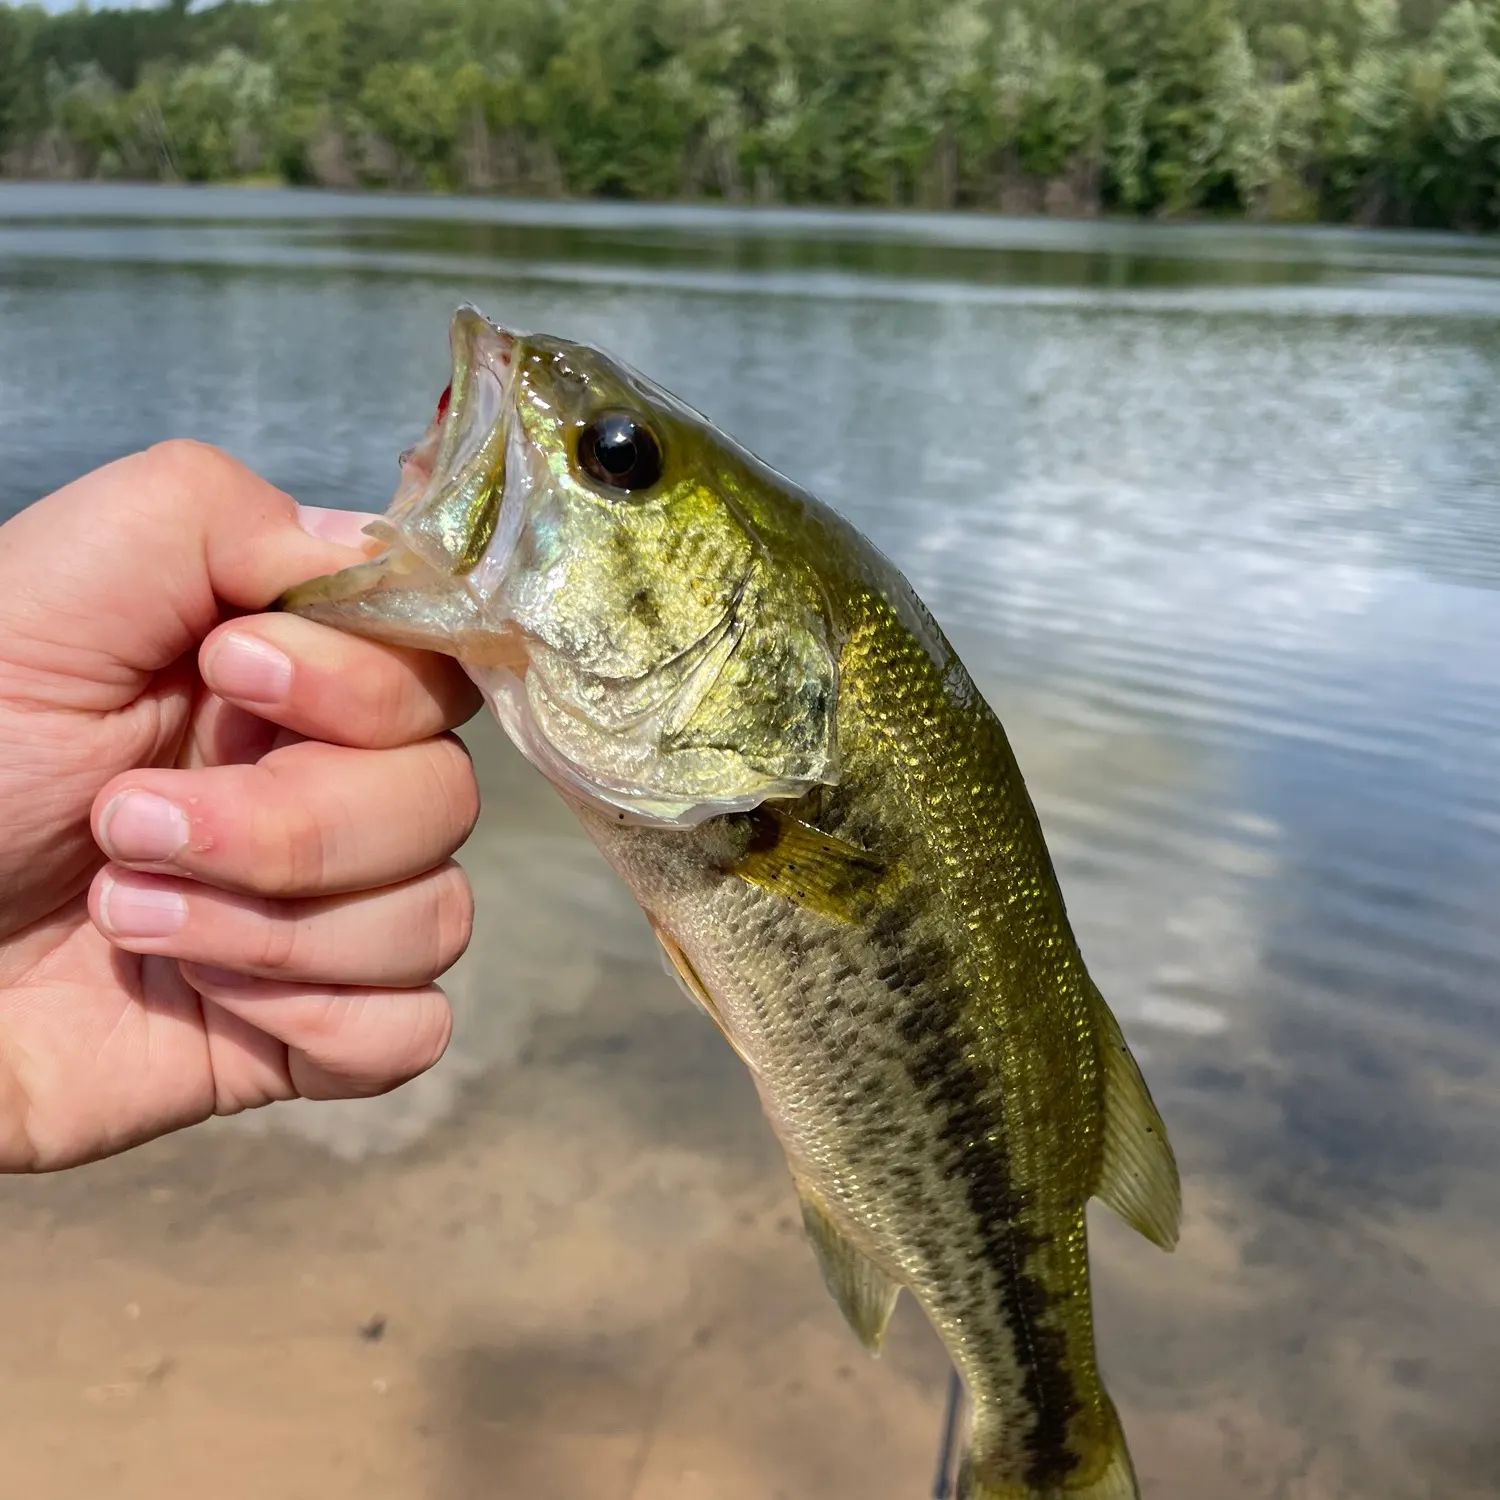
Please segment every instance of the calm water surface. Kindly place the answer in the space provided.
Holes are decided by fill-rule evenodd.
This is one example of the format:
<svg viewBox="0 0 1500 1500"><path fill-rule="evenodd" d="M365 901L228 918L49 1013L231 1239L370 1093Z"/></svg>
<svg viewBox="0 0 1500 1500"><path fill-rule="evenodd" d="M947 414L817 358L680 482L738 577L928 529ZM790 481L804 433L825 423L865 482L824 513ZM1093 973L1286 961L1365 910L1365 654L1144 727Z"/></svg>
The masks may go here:
<svg viewBox="0 0 1500 1500"><path fill-rule="evenodd" d="M434 202L282 194L6 188L0 200L0 515L106 459L177 433L218 442L306 501L379 509L446 376L445 321L468 298L507 322L598 342L649 372L855 520L912 578L1007 723L1036 796L1086 955L1139 1051L1184 1165L1189 1232L1170 1262L1099 1222L1101 1346L1153 1494L1466 1498L1500 1493L1500 356L1500 244L1444 238ZM504 751L478 734L492 799L474 850L482 933L455 984L460 1036L440 1075L386 1104L282 1117L342 1159L411 1153L498 1080L525 1074L549 1015L598 1015L620 987L660 987L637 916ZM714 1148L714 1090L657 1131L655 1149ZM747 1090L721 1072L738 1131L759 1131ZM694 1028L682 1067L720 1068ZM619 1050L663 1044L618 1019Z"/></svg>

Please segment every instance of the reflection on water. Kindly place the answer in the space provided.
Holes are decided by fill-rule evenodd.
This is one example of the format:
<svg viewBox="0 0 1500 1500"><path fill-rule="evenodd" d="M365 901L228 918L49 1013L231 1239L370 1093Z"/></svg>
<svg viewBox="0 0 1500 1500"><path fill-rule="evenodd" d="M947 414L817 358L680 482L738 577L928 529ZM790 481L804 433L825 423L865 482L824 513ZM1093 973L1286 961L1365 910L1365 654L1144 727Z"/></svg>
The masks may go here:
<svg viewBox="0 0 1500 1500"><path fill-rule="evenodd" d="M379 507L444 378L446 316L466 296L508 321L600 342L651 372L858 522L910 575L1005 718L1036 796L1086 954L1140 1052L1183 1161L1188 1225L1173 1262L1097 1219L1101 1345L1150 1497L1472 1497L1500 1492L1494 1394L1500 1374L1500 935L1500 248L1463 240L811 215L484 206L465 225L431 202L15 189L0 194L0 509L17 506L89 465L174 432L217 440L308 501ZM452 986L462 1019L453 1053L433 1076L378 1104L282 1108L57 1181L6 1186L6 1325L30 1330L3 1364L5 1441L38 1495L77 1495L107 1470L112 1495L183 1495L206 1479L188 1454L142 1476L145 1452L211 1420L244 1449L245 1494L856 1497L921 1494L940 1407L942 1360L908 1308L886 1361L870 1367L839 1328L791 1221L785 1178L737 1065L662 976L640 918L537 779L482 725L474 730L488 810L469 852L482 927ZM138 1348L75 1309L150 1281L163 1328ZM353 1338L378 1300L395 1330L377 1355ZM63 1439L86 1426L99 1440L87 1455Z"/></svg>

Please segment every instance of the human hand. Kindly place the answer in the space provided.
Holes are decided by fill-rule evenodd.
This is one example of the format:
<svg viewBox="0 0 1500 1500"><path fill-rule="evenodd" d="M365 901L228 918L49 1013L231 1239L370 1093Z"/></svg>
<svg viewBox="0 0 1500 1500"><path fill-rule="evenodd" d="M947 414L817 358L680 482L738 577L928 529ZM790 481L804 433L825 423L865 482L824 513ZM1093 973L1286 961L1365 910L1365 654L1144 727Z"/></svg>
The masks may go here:
<svg viewBox="0 0 1500 1500"><path fill-rule="evenodd" d="M473 911L468 884L450 857L468 835L479 809L471 765L451 730L478 708L478 695L451 660L367 643L288 615L230 615L262 609L289 585L351 563L363 516L304 509L219 451L179 441L127 458L83 478L0 526L0 1171L46 1170L95 1159L192 1123L295 1096L328 1099L385 1092L436 1062L449 1039L450 1011L434 981L465 949Z"/></svg>

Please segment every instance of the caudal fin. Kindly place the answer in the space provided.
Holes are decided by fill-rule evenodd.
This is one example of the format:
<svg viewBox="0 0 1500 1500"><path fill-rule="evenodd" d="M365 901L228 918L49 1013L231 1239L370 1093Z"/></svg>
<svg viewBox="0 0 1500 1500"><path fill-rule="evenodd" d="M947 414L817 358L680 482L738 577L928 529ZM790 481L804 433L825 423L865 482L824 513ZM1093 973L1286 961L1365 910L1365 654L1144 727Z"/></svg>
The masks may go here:
<svg viewBox="0 0 1500 1500"><path fill-rule="evenodd" d="M1022 1480L996 1481L983 1477L983 1457L971 1451L966 1453L961 1462L955 1494L956 1500L1139 1500L1138 1484L1118 1420L1111 1407L1108 1414L1110 1437L1095 1464L1053 1484L1038 1488Z"/></svg>

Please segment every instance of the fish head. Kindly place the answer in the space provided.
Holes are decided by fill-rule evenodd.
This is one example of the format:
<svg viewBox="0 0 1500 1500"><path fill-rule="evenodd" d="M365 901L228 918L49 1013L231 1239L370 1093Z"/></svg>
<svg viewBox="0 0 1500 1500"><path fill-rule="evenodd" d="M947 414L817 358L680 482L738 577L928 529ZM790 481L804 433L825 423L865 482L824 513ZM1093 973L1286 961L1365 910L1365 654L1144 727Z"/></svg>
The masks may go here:
<svg viewBox="0 0 1500 1500"><path fill-rule="evenodd" d="M768 518L797 504L792 488L672 395L599 350L560 339L505 331L467 307L452 320L452 381L425 436L402 457L400 485L388 510L367 529L380 553L361 565L292 589L280 607L359 635L453 654L474 678L512 741L565 793L632 821L685 826L836 780L835 704L837 672L828 607L817 576Z"/></svg>

